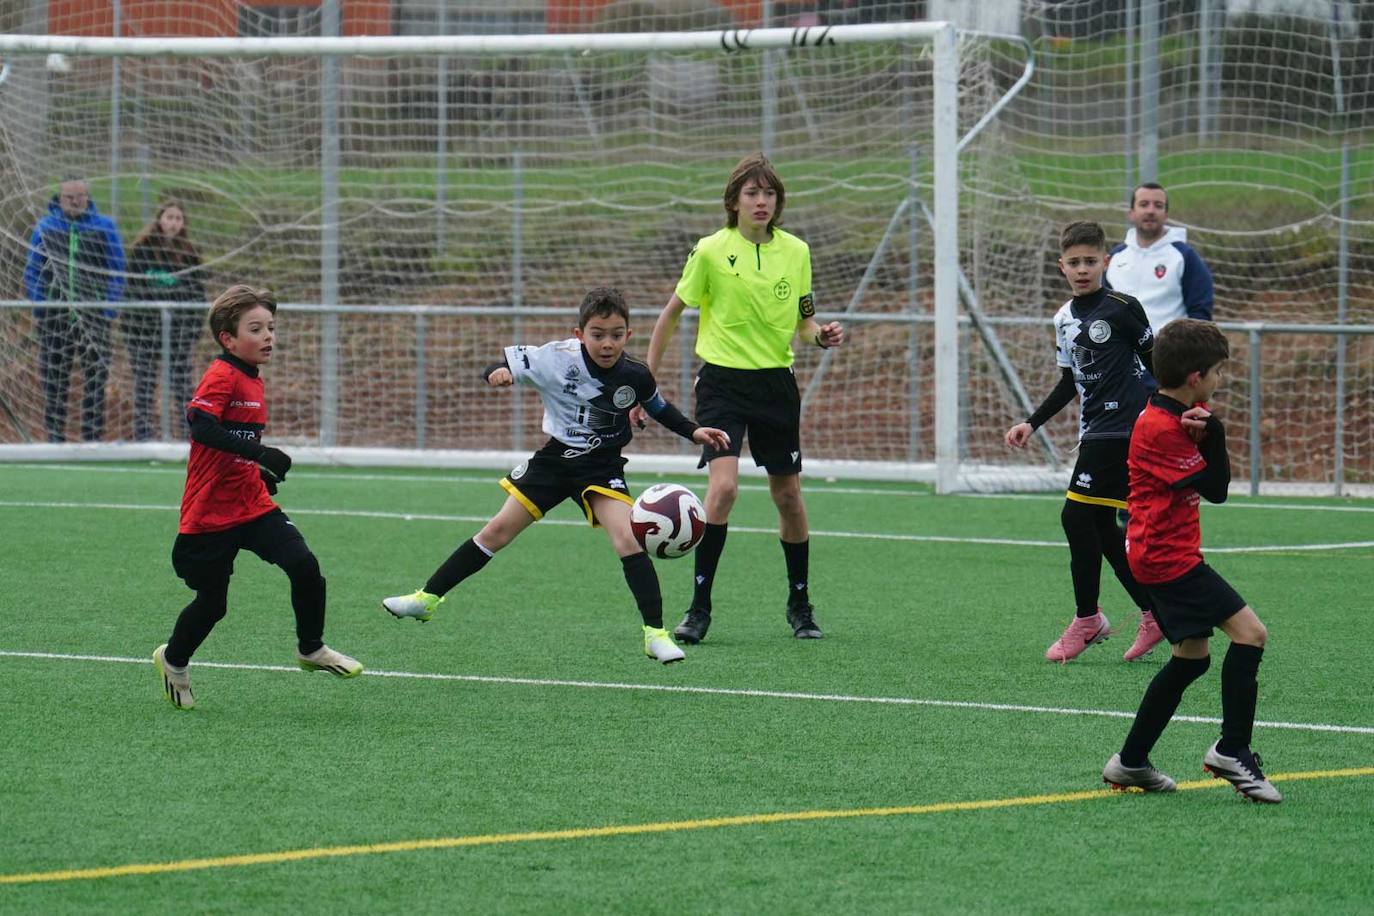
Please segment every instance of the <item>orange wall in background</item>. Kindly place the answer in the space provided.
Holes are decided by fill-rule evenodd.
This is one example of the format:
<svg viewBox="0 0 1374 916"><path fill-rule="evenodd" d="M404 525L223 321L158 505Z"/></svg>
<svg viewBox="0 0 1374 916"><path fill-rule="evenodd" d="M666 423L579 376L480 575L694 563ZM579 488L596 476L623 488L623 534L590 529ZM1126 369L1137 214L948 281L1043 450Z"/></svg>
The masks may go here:
<svg viewBox="0 0 1374 916"><path fill-rule="evenodd" d="M610 4L614 0L546 0L546 29L550 32L578 31L594 21L601 9ZM731 12L739 27L755 27L759 25L762 14L762 0L717 0L718 4Z"/></svg>
<svg viewBox="0 0 1374 916"><path fill-rule="evenodd" d="M239 6L319 6L318 0L176 0L121 0L121 35L129 37L154 36L233 36L237 33ZM109 36L113 34L113 3L109 0L49 0L49 33L58 35ZM342 11L342 32L344 36L365 35L387 35L391 33L391 0L340 0Z"/></svg>

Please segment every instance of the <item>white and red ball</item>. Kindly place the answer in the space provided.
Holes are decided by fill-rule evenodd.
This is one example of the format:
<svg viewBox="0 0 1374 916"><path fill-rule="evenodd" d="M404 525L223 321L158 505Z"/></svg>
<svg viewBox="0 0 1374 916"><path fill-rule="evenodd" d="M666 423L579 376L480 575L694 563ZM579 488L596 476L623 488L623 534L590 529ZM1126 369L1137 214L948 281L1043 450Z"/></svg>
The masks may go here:
<svg viewBox="0 0 1374 916"><path fill-rule="evenodd" d="M687 554L700 542L705 530L706 517L703 505L691 490L679 484L665 483L652 486L642 492L634 502L631 511L631 525L636 539L651 556L662 559L678 558Z"/></svg>

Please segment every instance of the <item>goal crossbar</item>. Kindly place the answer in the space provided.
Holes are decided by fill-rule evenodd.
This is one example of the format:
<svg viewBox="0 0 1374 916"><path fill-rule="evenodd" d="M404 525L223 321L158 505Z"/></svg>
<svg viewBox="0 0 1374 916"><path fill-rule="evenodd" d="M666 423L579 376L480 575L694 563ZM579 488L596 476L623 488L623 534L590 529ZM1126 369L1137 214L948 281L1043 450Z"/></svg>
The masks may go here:
<svg viewBox="0 0 1374 916"><path fill-rule="evenodd" d="M926 43L955 30L949 22L922 22L789 28L737 29L706 32L533 34L496 36L492 35L316 37L106 37L0 34L0 53L59 54L131 57L354 56L378 56L404 54L459 55L607 52L739 51L813 47L880 42Z"/></svg>

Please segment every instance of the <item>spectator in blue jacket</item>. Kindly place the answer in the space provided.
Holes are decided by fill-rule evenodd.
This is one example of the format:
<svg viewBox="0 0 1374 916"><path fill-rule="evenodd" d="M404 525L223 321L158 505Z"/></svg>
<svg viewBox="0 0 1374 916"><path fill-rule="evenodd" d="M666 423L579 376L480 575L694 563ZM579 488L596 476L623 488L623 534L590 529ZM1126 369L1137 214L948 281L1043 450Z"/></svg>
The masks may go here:
<svg viewBox="0 0 1374 916"><path fill-rule="evenodd" d="M73 177L64 179L32 233L25 273L26 294L32 302L49 304L34 309L39 347L39 368L44 390L44 420L49 442L66 442L67 401L73 363L79 360L82 372L81 440L99 441L105 425L105 390L109 372L111 327L116 312L110 308L81 307L82 303L119 302L124 288L125 259L121 240L114 222L97 211L85 180Z"/></svg>

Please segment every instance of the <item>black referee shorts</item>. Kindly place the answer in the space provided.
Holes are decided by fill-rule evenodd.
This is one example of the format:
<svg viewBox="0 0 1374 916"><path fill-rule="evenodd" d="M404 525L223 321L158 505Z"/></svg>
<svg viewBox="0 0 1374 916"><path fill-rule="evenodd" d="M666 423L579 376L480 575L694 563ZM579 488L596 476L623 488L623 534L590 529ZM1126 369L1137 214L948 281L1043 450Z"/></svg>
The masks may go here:
<svg viewBox="0 0 1374 916"><path fill-rule="evenodd" d="M303 536L285 514L278 508L246 523L223 531L203 534L178 534L172 550L172 564L176 573L190 588L198 590L226 583L233 573L234 560L241 549L247 549L265 561L281 567L289 566L311 554Z"/></svg>
<svg viewBox="0 0 1374 916"><path fill-rule="evenodd" d="M1155 606L1155 616L1167 640L1173 645L1191 638L1206 638L1213 635L1213 629L1243 609L1247 603L1218 573L1205 563L1200 563L1185 574L1166 583L1144 585Z"/></svg>
<svg viewBox="0 0 1374 916"><path fill-rule="evenodd" d="M1119 509L1127 509L1129 438L1124 438L1084 440L1079 446L1077 459L1066 495L1068 500L1089 504L1107 506Z"/></svg>
<svg viewBox="0 0 1374 916"><path fill-rule="evenodd" d="M514 469L500 481L501 487L524 506L537 521L565 499L577 498L592 527L601 527L588 499L593 492L630 504L634 503L623 475L626 459L617 451L602 455L591 453L573 458L564 458L538 453Z"/></svg>
<svg viewBox="0 0 1374 916"><path fill-rule="evenodd" d="M803 466L800 439L800 395L792 368L736 369L705 363L699 371L695 381L696 423L722 429L730 436L730 446L722 451L704 445L700 468L718 456L740 456L746 435L755 465L764 467L769 475L799 474Z"/></svg>

